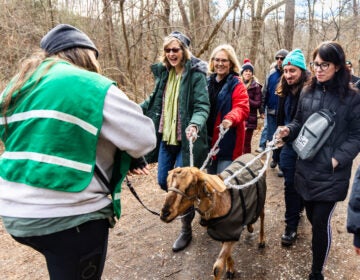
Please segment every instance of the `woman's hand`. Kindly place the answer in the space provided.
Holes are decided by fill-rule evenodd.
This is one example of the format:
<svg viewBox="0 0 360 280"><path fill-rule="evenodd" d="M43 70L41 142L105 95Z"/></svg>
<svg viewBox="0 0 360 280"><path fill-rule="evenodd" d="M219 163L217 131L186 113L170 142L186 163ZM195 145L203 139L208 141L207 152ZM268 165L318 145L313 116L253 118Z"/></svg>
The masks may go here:
<svg viewBox="0 0 360 280"><path fill-rule="evenodd" d="M150 174L149 167L149 166L144 156L139 158L132 158L131 161L130 168L128 174L129 175L146 175Z"/></svg>
<svg viewBox="0 0 360 280"><path fill-rule="evenodd" d="M128 175L148 175L150 174L149 165L147 165L141 168L137 168L129 170Z"/></svg>
<svg viewBox="0 0 360 280"><path fill-rule="evenodd" d="M221 124L222 124L223 128L226 129L231 127L232 125L232 121L228 120L229 119L224 119Z"/></svg>
<svg viewBox="0 0 360 280"><path fill-rule="evenodd" d="M185 133L186 131L186 136L189 142L190 141L195 142L198 136L197 137L197 133L198 131L197 126L193 125L190 125L186 128Z"/></svg>
<svg viewBox="0 0 360 280"><path fill-rule="evenodd" d="M276 132L275 138L280 140L281 139L288 136L290 132L289 128L286 126L279 126L277 129L277 134Z"/></svg>
<svg viewBox="0 0 360 280"><path fill-rule="evenodd" d="M334 170L338 165L340 163L334 158L332 158L332 164Z"/></svg>
<svg viewBox="0 0 360 280"><path fill-rule="evenodd" d="M283 146L284 144L283 138L289 135L290 131L288 127L284 126L279 126L276 131L275 138L275 146L279 148Z"/></svg>

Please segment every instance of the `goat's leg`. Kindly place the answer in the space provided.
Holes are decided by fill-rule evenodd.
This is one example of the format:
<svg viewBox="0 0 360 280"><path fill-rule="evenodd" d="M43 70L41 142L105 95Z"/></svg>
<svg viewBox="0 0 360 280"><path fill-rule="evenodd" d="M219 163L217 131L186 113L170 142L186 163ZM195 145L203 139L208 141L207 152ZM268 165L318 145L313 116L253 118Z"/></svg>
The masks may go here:
<svg viewBox="0 0 360 280"><path fill-rule="evenodd" d="M234 269L233 265L234 263L231 256L232 249L235 242L224 242L223 241L221 250L215 263L213 266L213 270L214 280L219 280L221 277L223 273L225 267L226 267L227 277L230 275L233 277L234 273ZM227 279L232 279L231 277Z"/></svg>
<svg viewBox="0 0 360 280"><path fill-rule="evenodd" d="M258 247L260 248L264 248L265 246L265 242L264 225L265 212L265 208L264 206L260 214L260 230L259 239L259 243Z"/></svg>
<svg viewBox="0 0 360 280"><path fill-rule="evenodd" d="M234 261L231 255L233 253L231 252L230 251L230 256L227 258L226 263L226 279L233 279L235 274L234 265ZM231 249L233 247L232 245ZM231 250L232 252L232 249Z"/></svg>

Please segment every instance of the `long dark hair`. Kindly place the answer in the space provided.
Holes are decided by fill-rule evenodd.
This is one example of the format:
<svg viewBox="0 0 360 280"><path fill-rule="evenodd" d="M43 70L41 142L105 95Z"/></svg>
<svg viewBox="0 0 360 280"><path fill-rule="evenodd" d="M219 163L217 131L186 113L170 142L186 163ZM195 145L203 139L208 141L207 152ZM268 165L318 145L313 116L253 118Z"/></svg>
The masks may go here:
<svg viewBox="0 0 360 280"><path fill-rule="evenodd" d="M276 92L280 97L284 97L288 95L290 93L292 93L296 95L300 94L301 89L308 83L311 75L307 70L301 70L301 75L299 81L296 85L288 85L288 84L284 76L284 74L282 75L280 81L276 90Z"/></svg>
<svg viewBox="0 0 360 280"><path fill-rule="evenodd" d="M336 42L332 41L327 41L320 44L314 51L312 57L314 61L317 55L323 60L329 62L334 63L338 70L334 74L332 86L333 86L340 97L344 97L348 92L350 88L351 90L350 83L351 76L346 64L346 59L344 51L340 44ZM310 84L310 88L314 91L317 81L316 77L314 76Z"/></svg>

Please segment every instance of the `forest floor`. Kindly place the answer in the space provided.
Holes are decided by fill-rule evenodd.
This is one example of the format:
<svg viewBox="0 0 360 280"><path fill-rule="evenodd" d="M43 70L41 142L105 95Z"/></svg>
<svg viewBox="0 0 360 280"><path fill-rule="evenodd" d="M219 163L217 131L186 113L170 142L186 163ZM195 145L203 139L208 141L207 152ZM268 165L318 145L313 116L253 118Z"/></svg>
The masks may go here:
<svg viewBox="0 0 360 280"><path fill-rule="evenodd" d="M193 222L193 239L189 247L179 253L173 253L171 249L173 242L179 233L180 225L179 219L167 225L160 221L159 217L147 212L124 184L122 195L122 218L110 232L108 252L102 280L203 280L212 279L212 267L220 250L220 243L211 239L207 234L205 228L199 225L199 215L197 214ZM239 242L235 245L233 253L236 272L235 279L270 280L302 280L307 279L311 264L311 228L304 214L298 230L299 238L291 248L283 248L279 242L284 229L284 202L283 179L277 176L278 169L267 168L267 184L268 188L266 204L265 225L266 247L260 250L257 245L259 222L255 224L255 234L251 235L244 230ZM333 240L325 271L325 280L360 280L360 257L355 255L352 243L353 236L346 232L347 200L337 204L332 220ZM47 269L43 257L33 250L17 243L6 233L0 220L0 279L13 280L21 279L26 280L48 279ZM138 194L146 206L155 211L159 212L167 194L160 190L156 182L156 165L152 165L151 174L145 177L135 176L130 179ZM353 173L360 162L360 155L354 160ZM254 143L258 143L260 131L254 133Z"/></svg>

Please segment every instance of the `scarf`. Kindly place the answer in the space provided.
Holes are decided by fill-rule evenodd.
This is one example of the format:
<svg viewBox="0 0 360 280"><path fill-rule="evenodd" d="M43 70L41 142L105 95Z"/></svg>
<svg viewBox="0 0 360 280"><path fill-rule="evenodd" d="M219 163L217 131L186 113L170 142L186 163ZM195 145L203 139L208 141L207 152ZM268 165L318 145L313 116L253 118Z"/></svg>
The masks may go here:
<svg viewBox="0 0 360 280"><path fill-rule="evenodd" d="M166 142L169 145L178 145L177 136L177 127L178 105L178 99L181 80L181 75L176 75L175 69L173 67L170 71L168 79L167 84L165 95L164 114L164 120L163 135L162 140Z"/></svg>

